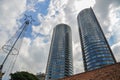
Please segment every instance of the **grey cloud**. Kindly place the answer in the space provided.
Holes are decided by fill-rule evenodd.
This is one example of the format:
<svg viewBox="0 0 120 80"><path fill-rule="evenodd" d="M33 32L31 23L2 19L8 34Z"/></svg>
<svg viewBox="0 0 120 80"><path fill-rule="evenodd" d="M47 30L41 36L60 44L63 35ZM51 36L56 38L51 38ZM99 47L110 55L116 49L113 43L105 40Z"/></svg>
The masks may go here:
<svg viewBox="0 0 120 80"><path fill-rule="evenodd" d="M120 6L120 0L96 0L96 3L93 8L94 8L95 14L97 15L98 21L100 21L101 26L102 24L102 28L103 28L105 33L109 32L108 31L108 27L110 26L109 11L110 13L110 7L111 5L113 9L119 6ZM105 24L104 25L104 23L105 23Z"/></svg>
<svg viewBox="0 0 120 80"><path fill-rule="evenodd" d="M112 46L113 53L115 54L115 59L116 57L117 62L120 62L120 42L115 44Z"/></svg>
<svg viewBox="0 0 120 80"><path fill-rule="evenodd" d="M109 7L111 6L116 7L120 6L119 3L120 5L120 0L96 0L96 5L95 3L94 8L97 14L98 13L100 16L101 17L106 18L108 16L109 12ZM100 13L101 14L99 14L99 13Z"/></svg>

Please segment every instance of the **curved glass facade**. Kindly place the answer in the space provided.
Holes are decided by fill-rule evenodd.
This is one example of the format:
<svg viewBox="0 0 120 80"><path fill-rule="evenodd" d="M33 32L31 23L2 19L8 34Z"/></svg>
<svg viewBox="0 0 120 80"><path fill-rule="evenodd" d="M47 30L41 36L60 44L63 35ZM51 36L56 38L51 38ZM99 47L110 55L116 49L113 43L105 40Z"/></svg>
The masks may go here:
<svg viewBox="0 0 120 80"><path fill-rule="evenodd" d="M114 64L116 61L110 48L106 39L100 26L92 9L90 8L86 8L88 9L85 9L79 13L78 18L79 31L80 35L82 48L83 56L85 71L88 71L103 67L103 66L107 65Z"/></svg>
<svg viewBox="0 0 120 80"><path fill-rule="evenodd" d="M48 60L46 72L46 80L52 80L61 78L72 75L73 73L73 66L72 51L72 35L71 30L69 26L64 24L60 24L58 25L54 28L53 35L52 39L51 44L49 55Z"/></svg>

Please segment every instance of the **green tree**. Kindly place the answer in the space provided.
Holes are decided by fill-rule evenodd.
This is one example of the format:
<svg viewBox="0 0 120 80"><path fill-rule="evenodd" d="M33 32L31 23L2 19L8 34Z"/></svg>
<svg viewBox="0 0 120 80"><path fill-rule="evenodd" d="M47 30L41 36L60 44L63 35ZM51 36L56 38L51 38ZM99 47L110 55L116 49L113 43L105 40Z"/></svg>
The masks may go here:
<svg viewBox="0 0 120 80"><path fill-rule="evenodd" d="M21 71L23 72L17 72L13 74L11 74L11 80L39 80L35 75L27 72Z"/></svg>

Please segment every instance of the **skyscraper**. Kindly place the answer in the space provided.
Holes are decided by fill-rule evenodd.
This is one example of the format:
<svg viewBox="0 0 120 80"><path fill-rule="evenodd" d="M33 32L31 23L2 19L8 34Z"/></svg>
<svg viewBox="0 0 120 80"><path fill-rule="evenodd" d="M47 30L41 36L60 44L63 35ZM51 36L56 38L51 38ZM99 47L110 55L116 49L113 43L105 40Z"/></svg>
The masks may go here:
<svg viewBox="0 0 120 80"><path fill-rule="evenodd" d="M116 61L111 50L109 45L102 30L100 25L92 9L93 8L88 8L83 10L79 13L79 14L77 18L78 18L79 31L80 35L82 49L83 59L84 63L85 71L88 71L103 67L103 66L112 64L116 63Z"/></svg>
<svg viewBox="0 0 120 80"><path fill-rule="evenodd" d="M73 66L72 51L72 38L71 29L68 25L64 24L60 24L58 25L57 25L54 29L51 43L49 55L48 60L46 72L46 80L52 80L56 79L61 78L72 75L73 73Z"/></svg>

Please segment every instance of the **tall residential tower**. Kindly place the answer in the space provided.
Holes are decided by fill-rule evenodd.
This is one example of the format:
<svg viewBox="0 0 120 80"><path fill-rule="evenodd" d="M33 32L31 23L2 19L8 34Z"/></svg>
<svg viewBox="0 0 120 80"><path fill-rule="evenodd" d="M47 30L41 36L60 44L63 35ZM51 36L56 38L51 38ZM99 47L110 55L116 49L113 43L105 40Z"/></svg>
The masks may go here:
<svg viewBox="0 0 120 80"><path fill-rule="evenodd" d="M57 25L54 29L51 43L49 55L48 60L46 72L46 80L52 80L61 78L72 75L73 73L73 66L72 51L72 36L71 29L68 25L64 24L61 24Z"/></svg>
<svg viewBox="0 0 120 80"><path fill-rule="evenodd" d="M100 25L92 9L93 8L88 8L83 10L79 13L78 18L78 20L79 30L81 42L82 48L83 59L84 63L85 71L88 71L103 67L104 66L116 63L116 61L111 50L109 45L102 30Z"/></svg>

